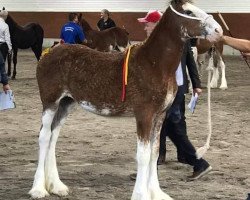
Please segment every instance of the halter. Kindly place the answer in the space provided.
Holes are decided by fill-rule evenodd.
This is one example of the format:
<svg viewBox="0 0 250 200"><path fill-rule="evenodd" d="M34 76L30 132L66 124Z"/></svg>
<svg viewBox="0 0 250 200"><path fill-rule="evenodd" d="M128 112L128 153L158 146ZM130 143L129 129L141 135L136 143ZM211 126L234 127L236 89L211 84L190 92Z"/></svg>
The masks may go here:
<svg viewBox="0 0 250 200"><path fill-rule="evenodd" d="M201 21L205 21L209 18L213 16L212 15L208 15L205 20L202 18L195 17L186 15L179 12L172 7L172 5L170 5L171 10L176 14L182 17L191 19Z"/></svg>

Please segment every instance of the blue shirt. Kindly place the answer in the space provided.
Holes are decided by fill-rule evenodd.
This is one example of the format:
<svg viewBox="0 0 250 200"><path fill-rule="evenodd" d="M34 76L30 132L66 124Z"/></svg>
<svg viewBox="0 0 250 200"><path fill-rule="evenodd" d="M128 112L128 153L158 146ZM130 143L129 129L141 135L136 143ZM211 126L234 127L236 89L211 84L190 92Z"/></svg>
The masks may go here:
<svg viewBox="0 0 250 200"><path fill-rule="evenodd" d="M85 39L85 34L84 36L83 30L79 25L73 22L68 22L62 27L61 32L60 38L64 40L65 43L74 44L81 42Z"/></svg>

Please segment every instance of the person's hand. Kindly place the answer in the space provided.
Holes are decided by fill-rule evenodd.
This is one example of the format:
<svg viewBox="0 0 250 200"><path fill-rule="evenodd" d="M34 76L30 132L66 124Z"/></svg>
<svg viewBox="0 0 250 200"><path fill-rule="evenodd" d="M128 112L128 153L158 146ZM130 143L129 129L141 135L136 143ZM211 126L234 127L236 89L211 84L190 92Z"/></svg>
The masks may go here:
<svg viewBox="0 0 250 200"><path fill-rule="evenodd" d="M11 55L12 55L12 49L10 50L8 50L8 54Z"/></svg>
<svg viewBox="0 0 250 200"><path fill-rule="evenodd" d="M194 95L196 92L198 95L198 96L202 93L202 89L200 88L194 88L193 91Z"/></svg>
<svg viewBox="0 0 250 200"><path fill-rule="evenodd" d="M10 89L10 88L9 84L5 84L7 85L3 85L3 90L6 94L8 89L9 91Z"/></svg>
<svg viewBox="0 0 250 200"><path fill-rule="evenodd" d="M246 59L250 57L250 52L242 52L242 55L244 59Z"/></svg>

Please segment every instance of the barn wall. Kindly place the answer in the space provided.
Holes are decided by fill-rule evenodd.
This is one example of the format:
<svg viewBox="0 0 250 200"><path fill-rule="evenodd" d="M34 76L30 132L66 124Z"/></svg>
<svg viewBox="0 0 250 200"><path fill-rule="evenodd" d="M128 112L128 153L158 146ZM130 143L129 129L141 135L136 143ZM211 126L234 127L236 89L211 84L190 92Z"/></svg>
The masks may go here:
<svg viewBox="0 0 250 200"><path fill-rule="evenodd" d="M169 0L106 0L52 0L54 1L48 0L1 0L0 6L5 6L8 11L19 11L42 12L68 12L73 11L98 12L102 9L105 8L113 12L146 12L151 9L157 9L161 11L164 11L169 3L168 4ZM207 12L214 13L218 11L225 13L249 13L250 9L250 5L249 0L193 0L194 4Z"/></svg>
<svg viewBox="0 0 250 200"><path fill-rule="evenodd" d="M24 25L29 22L37 22L41 24L45 31L45 38L58 38L60 34L60 30L63 24L67 22L68 12L10 12L10 14L16 21L19 25ZM142 24L138 23L136 19L140 17L144 17L146 13L144 12L114 12L111 16L119 27L125 27L130 34L130 40L137 41L144 40L146 36L145 33L144 28ZM250 39L250 13L224 13L222 14L230 29L232 34L236 37ZM92 28L96 29L96 24L99 19L99 12L83 12L83 17L91 24ZM217 14L213 14L215 19L223 26ZM227 34L226 30L223 31Z"/></svg>

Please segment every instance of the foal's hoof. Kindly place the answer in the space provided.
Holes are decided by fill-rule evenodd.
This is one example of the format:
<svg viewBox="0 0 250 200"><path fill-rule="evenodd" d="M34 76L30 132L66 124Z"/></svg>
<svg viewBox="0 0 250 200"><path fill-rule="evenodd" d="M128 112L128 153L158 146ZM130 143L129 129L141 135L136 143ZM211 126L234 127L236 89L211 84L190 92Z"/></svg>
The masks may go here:
<svg viewBox="0 0 250 200"><path fill-rule="evenodd" d="M49 194L45 188L39 188L35 187L37 188L32 188L29 192L29 193L33 199L43 198L47 196L49 196Z"/></svg>
<svg viewBox="0 0 250 200"><path fill-rule="evenodd" d="M61 181L57 181L59 182L56 182L52 184L50 184L50 188L49 189L47 188L49 192L55 194L59 196L67 196L69 192L69 190L67 186L63 183Z"/></svg>
<svg viewBox="0 0 250 200"><path fill-rule="evenodd" d="M12 80L16 80L16 78L12 76L11 78Z"/></svg>
<svg viewBox="0 0 250 200"><path fill-rule="evenodd" d="M222 90L225 90L229 88L226 86L220 86L221 91Z"/></svg>

